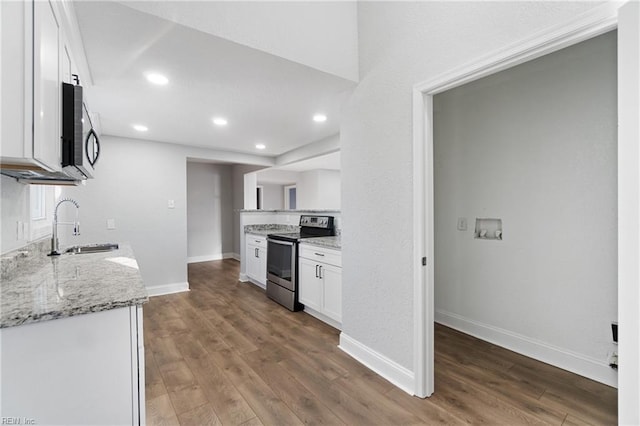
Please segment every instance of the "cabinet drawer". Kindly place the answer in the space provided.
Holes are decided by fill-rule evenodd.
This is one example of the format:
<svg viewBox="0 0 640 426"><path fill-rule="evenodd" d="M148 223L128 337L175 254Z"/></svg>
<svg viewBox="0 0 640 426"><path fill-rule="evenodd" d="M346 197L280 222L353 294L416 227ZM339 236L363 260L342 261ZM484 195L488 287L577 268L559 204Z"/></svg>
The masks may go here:
<svg viewBox="0 0 640 426"><path fill-rule="evenodd" d="M250 234L246 234L246 244L254 246L261 248L267 248L267 242L266 237L257 235Z"/></svg>
<svg viewBox="0 0 640 426"><path fill-rule="evenodd" d="M336 266L341 267L341 252L337 250L326 249L311 245L304 244L300 244L300 257L309 259L314 261L328 264Z"/></svg>

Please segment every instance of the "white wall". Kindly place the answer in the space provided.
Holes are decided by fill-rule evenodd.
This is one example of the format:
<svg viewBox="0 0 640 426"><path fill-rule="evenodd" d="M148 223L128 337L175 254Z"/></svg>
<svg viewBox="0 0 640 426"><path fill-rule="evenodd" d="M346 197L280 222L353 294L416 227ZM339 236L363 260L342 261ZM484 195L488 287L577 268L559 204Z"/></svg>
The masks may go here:
<svg viewBox="0 0 640 426"><path fill-rule="evenodd" d="M129 6L217 36L297 62L357 82L358 74L357 2L282 2L266 1L264 2L191 2L188 8L177 2L124 2Z"/></svg>
<svg viewBox="0 0 640 426"><path fill-rule="evenodd" d="M581 12L594 7L598 3L532 2L359 2L358 7L360 71L360 83L345 107L341 125L342 185L342 210L344 231L342 236L343 282L348 283L343 289L343 333L405 368L413 371L413 276L412 249L414 230L412 226L412 89L414 85L534 33L541 29L572 18Z"/></svg>
<svg viewBox="0 0 640 426"><path fill-rule="evenodd" d="M28 243L29 237L29 233L18 228L18 222L28 224L30 219L29 208L29 195L28 186L19 183L14 179L0 174L0 182L1 202L0 206L1 224L1 242L0 253L4 253L21 247Z"/></svg>
<svg viewBox="0 0 640 426"><path fill-rule="evenodd" d="M296 209L300 210L311 209L334 209L339 210L341 205L341 179L339 171L329 170L310 170L312 171L300 172L296 184L296 192L297 202Z"/></svg>
<svg viewBox="0 0 640 426"><path fill-rule="evenodd" d="M232 165L233 197L233 230L234 234L233 243L233 253L239 257L240 256L242 247L240 238L241 230L240 211L246 207L244 207L245 181L245 174L261 169L263 167L248 165ZM252 192L255 194L255 187Z"/></svg>
<svg viewBox="0 0 640 426"><path fill-rule="evenodd" d="M616 36L613 32L438 95L434 97L435 229L435 297L436 319L471 330L479 324L495 327L576 356L564 366L615 385L618 374L608 367L608 353L616 349L612 342L610 323L617 320L617 175ZM481 241L473 238L475 217L502 218L504 241ZM468 231L457 231L457 217L468 218ZM589 371L581 371L584 359L590 362Z"/></svg>
<svg viewBox="0 0 640 426"><path fill-rule="evenodd" d="M262 209L269 210L280 210L284 209L284 186L275 184L260 184L263 189L263 202Z"/></svg>
<svg viewBox="0 0 640 426"><path fill-rule="evenodd" d="M90 180L83 186L62 189L62 197L71 197L79 201L82 236L72 237L66 228L59 232L61 245L110 241L131 243L137 257L143 279L147 287L176 287L187 283L187 172L186 167L188 159L217 160L223 162L233 162L240 161L269 163L271 159L232 153L156 142L105 136L101 139L101 156L96 166L95 179ZM106 219L115 219L116 230L106 230ZM168 208L168 200L174 200L175 208ZM63 209L61 219L67 213L72 209Z"/></svg>
<svg viewBox="0 0 640 426"><path fill-rule="evenodd" d="M233 251L233 192L231 166L227 165L192 162L187 162L187 254L189 262L195 262L219 259Z"/></svg>
<svg viewBox="0 0 640 426"><path fill-rule="evenodd" d="M135 253L145 285L151 287L172 284L183 284L187 282L186 158L182 149L174 145L110 137L102 137L101 157L96 165L94 180L88 180L85 186L63 188L63 197L71 197L79 202L80 207L81 237L72 237L68 227L59 229L60 245L101 242L130 242ZM115 219L116 230L107 230L107 219ZM68 220L65 212L72 212L70 208L61 210L61 220ZM174 200L175 208L168 208L168 200Z"/></svg>

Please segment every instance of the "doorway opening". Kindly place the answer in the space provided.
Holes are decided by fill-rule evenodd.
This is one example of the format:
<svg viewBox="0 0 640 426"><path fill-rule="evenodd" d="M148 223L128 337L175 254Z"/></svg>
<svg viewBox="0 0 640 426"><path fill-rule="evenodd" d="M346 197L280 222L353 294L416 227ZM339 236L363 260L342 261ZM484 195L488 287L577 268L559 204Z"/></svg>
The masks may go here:
<svg viewBox="0 0 640 426"><path fill-rule="evenodd" d="M414 255L416 264L427 258L427 268L417 268L414 277L414 355L415 395L423 397L433 393L434 281L434 213L433 132L434 96L465 84L603 34L618 27L618 53L631 60L637 59L637 40L632 40L635 34L633 24L638 25L633 9L625 30L625 42L621 45L620 28L618 18L618 6L607 4L588 16L581 17L572 22L552 29L547 33L536 36L468 65L414 87L414 212L414 227L416 234L414 241ZM630 159L618 158L618 184L620 198L627 200L627 204L618 200L620 236L624 226L631 230L632 239L624 242L618 241L618 263L638 253L637 225L632 225L631 218L638 202L637 195L638 190L637 173L631 173L634 165ZM618 149L627 151L632 154L637 151L631 137L635 134L632 125L624 138L619 134ZM619 292L631 290L623 284L622 277L633 277L636 272L630 265L619 266ZM619 72L618 85L620 94L624 84L628 90L638 86L631 76L621 81ZM637 94L626 105L632 111L637 111ZM619 315L630 309L629 305L623 306L623 301L620 297ZM637 354L631 365L633 374L637 372ZM510 222L504 221L506 236ZM628 180L621 184L622 177L637 178ZM633 317L633 325L637 331L637 318ZM628 113L619 114L622 128L622 115L629 117ZM637 385L629 389L637 394ZM633 342L637 342L637 337L630 336ZM621 8L632 9L638 5ZM626 170L631 176L625 176Z"/></svg>

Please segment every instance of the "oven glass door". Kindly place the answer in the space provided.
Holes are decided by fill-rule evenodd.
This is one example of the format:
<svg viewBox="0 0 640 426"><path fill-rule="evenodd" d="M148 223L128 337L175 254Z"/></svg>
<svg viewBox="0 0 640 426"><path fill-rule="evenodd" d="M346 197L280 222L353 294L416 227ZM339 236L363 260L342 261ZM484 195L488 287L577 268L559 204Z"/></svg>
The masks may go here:
<svg viewBox="0 0 640 426"><path fill-rule="evenodd" d="M267 260L267 276L268 280L288 289L288 290L295 291L296 259L296 243L292 242L275 240L268 239Z"/></svg>

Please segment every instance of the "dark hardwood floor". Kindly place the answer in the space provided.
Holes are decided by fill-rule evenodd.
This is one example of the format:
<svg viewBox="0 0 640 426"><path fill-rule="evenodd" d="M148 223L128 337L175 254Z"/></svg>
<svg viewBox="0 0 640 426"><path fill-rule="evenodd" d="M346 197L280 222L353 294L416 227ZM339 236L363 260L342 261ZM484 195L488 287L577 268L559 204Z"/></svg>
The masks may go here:
<svg viewBox="0 0 640 426"><path fill-rule="evenodd" d="M435 329L435 394L426 400L412 397L369 370L338 349L338 331L303 313L292 313L267 299L263 291L251 284L238 282L239 264L234 259L189 265L190 292L152 298L144 307L147 425L203 425L212 424L235 425L341 424L350 425L441 424L501 424L612 425L617 423L617 390L525 357L439 325Z"/></svg>

